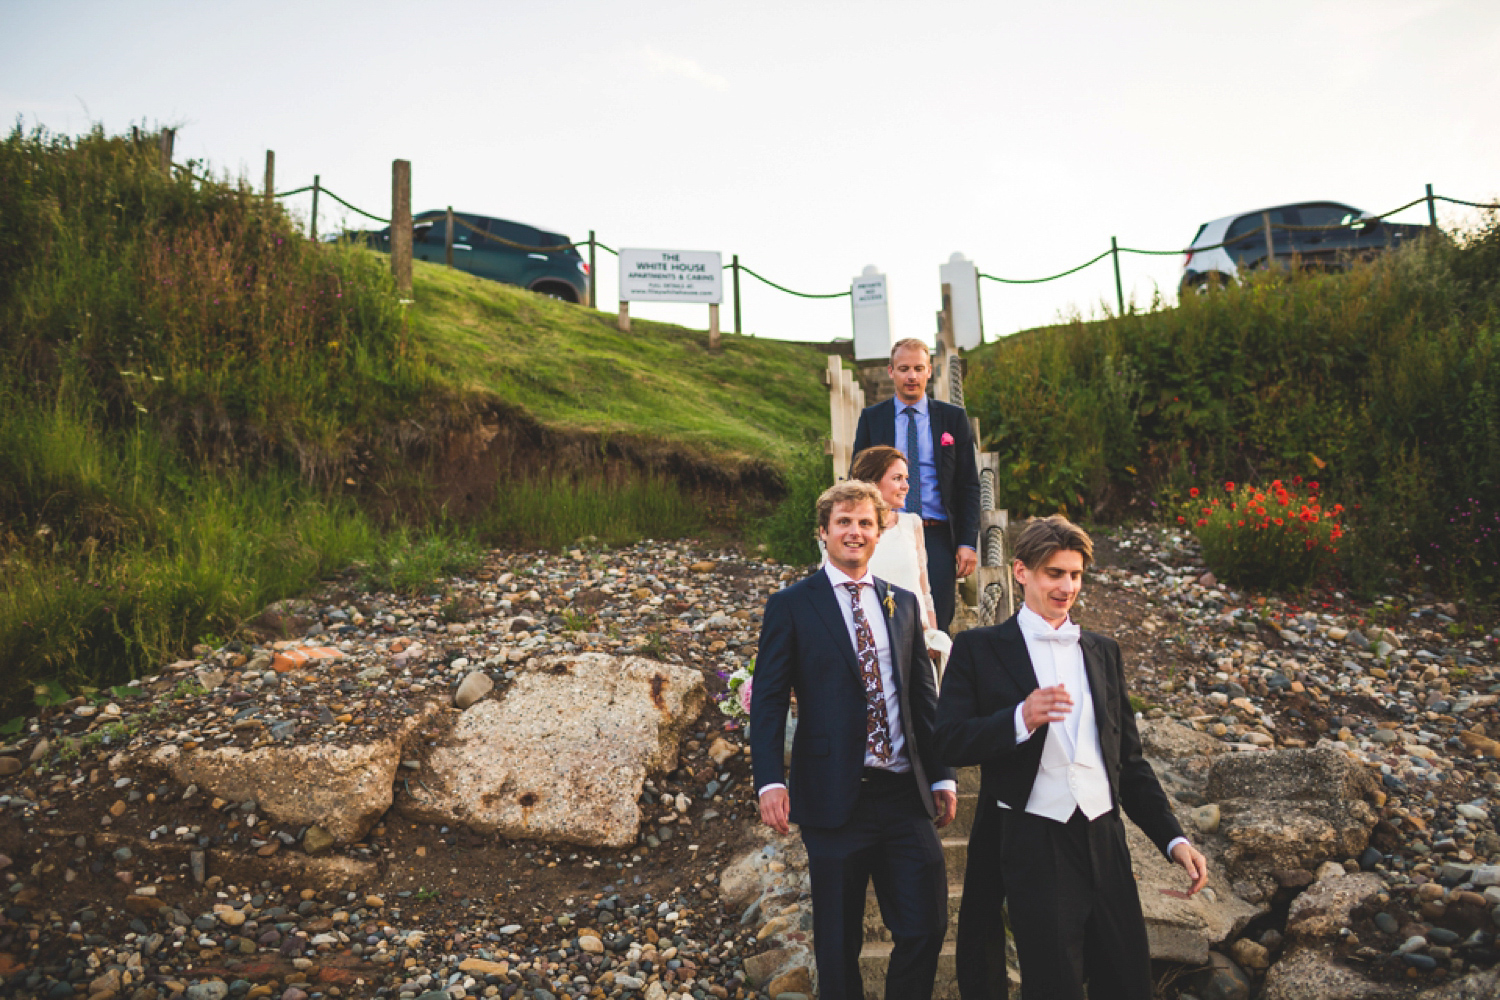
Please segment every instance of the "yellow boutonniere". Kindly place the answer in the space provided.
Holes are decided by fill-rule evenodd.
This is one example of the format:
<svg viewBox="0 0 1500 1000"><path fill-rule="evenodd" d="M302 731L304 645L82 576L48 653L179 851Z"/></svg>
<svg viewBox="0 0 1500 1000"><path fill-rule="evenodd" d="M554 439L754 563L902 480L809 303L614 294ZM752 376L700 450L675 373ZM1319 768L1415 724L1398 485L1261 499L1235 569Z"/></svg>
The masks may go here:
<svg viewBox="0 0 1500 1000"><path fill-rule="evenodd" d="M883 602L888 618L894 618L896 610L893 594L888 590L885 596Z"/></svg>

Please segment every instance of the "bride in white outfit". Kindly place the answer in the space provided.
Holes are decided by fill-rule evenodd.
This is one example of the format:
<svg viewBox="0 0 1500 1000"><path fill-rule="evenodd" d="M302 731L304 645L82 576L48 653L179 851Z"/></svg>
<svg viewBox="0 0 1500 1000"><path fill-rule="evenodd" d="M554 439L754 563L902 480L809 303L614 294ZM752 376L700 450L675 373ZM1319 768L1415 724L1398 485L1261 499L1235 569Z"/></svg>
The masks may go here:
<svg viewBox="0 0 1500 1000"><path fill-rule="evenodd" d="M927 559L922 521L919 513L902 511L909 488L907 463L902 453L894 447L881 445L868 448L855 455L849 478L869 482L877 487L890 510L874 554L869 564L869 572L891 584L910 591L919 597L924 615L926 645L940 681L945 659L952 645L950 637L937 629L935 609L926 569Z"/></svg>

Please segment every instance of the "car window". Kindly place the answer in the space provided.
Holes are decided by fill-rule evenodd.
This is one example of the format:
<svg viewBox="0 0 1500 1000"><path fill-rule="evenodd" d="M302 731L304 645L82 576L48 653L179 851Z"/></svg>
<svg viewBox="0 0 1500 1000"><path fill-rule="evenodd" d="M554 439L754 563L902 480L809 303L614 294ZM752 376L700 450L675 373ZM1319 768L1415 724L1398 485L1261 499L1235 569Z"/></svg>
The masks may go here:
<svg viewBox="0 0 1500 1000"><path fill-rule="evenodd" d="M1231 244L1231 249L1238 249L1250 245L1251 239L1245 234L1263 228L1263 220L1261 212L1239 217L1230 227L1225 237L1225 242ZM1283 207L1269 210L1270 219L1273 224L1289 224L1292 220L1287 219L1287 210Z"/></svg>
<svg viewBox="0 0 1500 1000"><path fill-rule="evenodd" d="M524 246L536 246L540 245L537 231L531 227L499 219L488 219L488 231L492 234L512 243Z"/></svg>
<svg viewBox="0 0 1500 1000"><path fill-rule="evenodd" d="M424 244L442 246L446 244L447 223L445 217L439 217L434 219L420 220L414 226L414 240Z"/></svg>
<svg viewBox="0 0 1500 1000"><path fill-rule="evenodd" d="M556 247L566 244L570 242L566 236L561 234L542 231L537 231L538 242L534 245L549 247Z"/></svg>
<svg viewBox="0 0 1500 1000"><path fill-rule="evenodd" d="M1334 203L1315 203L1298 206L1299 224L1303 226L1336 226L1346 224L1358 218L1359 212L1347 206Z"/></svg>

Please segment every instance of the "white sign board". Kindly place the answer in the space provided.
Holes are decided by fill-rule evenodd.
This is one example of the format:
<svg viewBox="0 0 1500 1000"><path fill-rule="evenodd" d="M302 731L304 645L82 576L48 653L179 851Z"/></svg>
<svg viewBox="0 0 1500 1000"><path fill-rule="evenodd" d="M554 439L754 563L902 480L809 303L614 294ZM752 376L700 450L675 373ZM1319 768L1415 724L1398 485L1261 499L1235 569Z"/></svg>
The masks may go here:
<svg viewBox="0 0 1500 1000"><path fill-rule="evenodd" d="M619 253L619 284L621 301L654 302L677 302L719 304L723 298L723 272L720 252L711 252L622 248Z"/></svg>
<svg viewBox="0 0 1500 1000"><path fill-rule="evenodd" d="M889 358L892 343L888 288L886 276L877 272L874 265L865 268L861 276L854 278L851 285L854 358L859 361Z"/></svg>
<svg viewBox="0 0 1500 1000"><path fill-rule="evenodd" d="M953 253L948 263L940 265L940 283L950 285L955 347L970 351L983 343L983 330L977 266L972 262L965 259L961 253Z"/></svg>

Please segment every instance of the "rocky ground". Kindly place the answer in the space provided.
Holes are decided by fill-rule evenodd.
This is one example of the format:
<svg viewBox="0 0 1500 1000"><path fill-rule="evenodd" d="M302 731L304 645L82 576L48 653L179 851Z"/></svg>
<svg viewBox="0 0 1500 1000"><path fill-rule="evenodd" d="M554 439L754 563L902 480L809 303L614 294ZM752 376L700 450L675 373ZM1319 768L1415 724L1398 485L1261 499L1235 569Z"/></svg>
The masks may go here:
<svg viewBox="0 0 1500 1000"><path fill-rule="evenodd" d="M131 689L49 710L0 748L0 976L6 995L118 997L524 997L756 997L796 993L798 981L769 985L754 956L803 936L794 895L744 913L745 892L721 893L724 870L749 856L773 876L787 847L758 828L740 733L682 680L719 695L725 674L752 656L764 598L801 571L683 543L647 543L625 550L493 554L482 571L417 598L359 592L350 580L331 581L323 593L268 609L243 639L168 666ZM1208 750L1247 756L1306 747L1358 763L1359 808L1327 824L1307 805L1309 829L1334 831L1318 853L1284 853L1265 848L1263 817L1221 756L1169 767L1168 790L1257 915L1220 944L1209 973L1162 967L1163 990L1209 998L1263 995L1292 1000L1296 984L1344 972L1388 990L1436 985L1493 965L1500 912L1500 838L1495 833L1500 686L1496 623L1469 609L1398 593L1368 605L1331 592L1305 595L1297 605L1218 587L1184 540L1144 527L1101 538L1101 565L1077 617L1120 638L1144 716L1195 731ZM464 792L442 766L461 752L461 722L592 653L639 657L664 666L648 691L678 716L649 775L618 769L574 801L629 798L629 839L621 839L618 801L590 816L588 829L546 824L550 790L508 773L491 777L506 801L479 797L445 823L432 804ZM335 810L304 782L235 784L259 762L348 775ZM526 720L494 718L499 739ZM577 683L599 686L580 666Z"/></svg>

